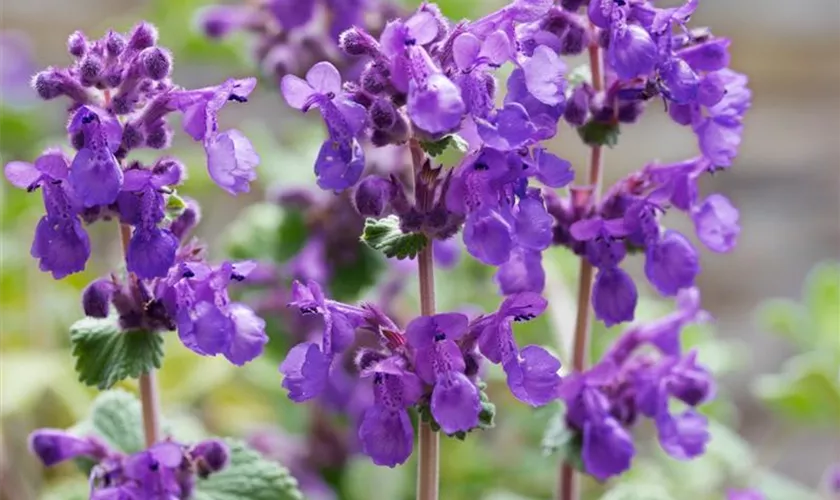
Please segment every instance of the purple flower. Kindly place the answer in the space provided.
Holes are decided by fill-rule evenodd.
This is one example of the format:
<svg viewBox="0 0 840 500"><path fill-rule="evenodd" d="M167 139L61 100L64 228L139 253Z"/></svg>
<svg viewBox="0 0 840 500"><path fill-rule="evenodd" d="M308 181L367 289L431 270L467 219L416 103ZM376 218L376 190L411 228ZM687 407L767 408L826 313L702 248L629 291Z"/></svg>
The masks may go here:
<svg viewBox="0 0 840 500"><path fill-rule="evenodd" d="M289 391L288 398L296 402L302 402L318 396L325 390L329 374L330 366L332 361L331 357L325 356L318 345L311 342L296 345L290 350L281 364L279 369L284 376L282 386Z"/></svg>
<svg viewBox="0 0 840 500"><path fill-rule="evenodd" d="M187 347L199 354L211 356L221 354L234 364L241 365L253 359L260 354L267 340L264 321L254 315L252 311L242 304L232 303L229 298L227 288L232 280L243 281L254 267L253 263L246 262L234 264L226 262L214 269L204 262L192 262L175 266L162 286L167 308L174 316L180 338Z"/></svg>
<svg viewBox="0 0 840 500"><path fill-rule="evenodd" d="M535 345L529 345L522 349L517 359L506 362L503 367L507 375L508 385L516 398L533 406L541 406L557 399L559 386L561 382L561 378L558 373L561 366L560 361L543 348Z"/></svg>
<svg viewBox="0 0 840 500"><path fill-rule="evenodd" d="M422 389L420 378L406 370L398 358L388 358L376 364L365 374L373 376L374 404L365 411L358 432L364 453L371 457L375 464L391 467L404 463L411 454L413 446L413 429L406 409L419 399Z"/></svg>
<svg viewBox="0 0 840 500"><path fill-rule="evenodd" d="M638 298L638 293L635 285L631 277L619 267L600 268L594 282L592 292L592 304L596 317L604 322L607 327L620 323L633 320Z"/></svg>
<svg viewBox="0 0 840 500"><path fill-rule="evenodd" d="M434 386L431 398L431 412L446 434L469 430L478 425L478 414L482 411L478 388L464 375L465 367L464 359L459 347L455 342L467 332L468 320L466 316L456 313L447 313L430 316L422 316L413 320L406 328L406 335L410 344L415 350L415 368L420 378L427 384Z"/></svg>
<svg viewBox="0 0 840 500"><path fill-rule="evenodd" d="M545 272L542 266L542 254L538 251L519 247L512 250L509 259L498 268L495 278L503 295L510 295L525 292L541 292L545 286Z"/></svg>
<svg viewBox="0 0 840 500"><path fill-rule="evenodd" d="M650 34L643 27L636 25L628 25L622 17L618 21L613 23L610 40L610 44L606 54L606 60L620 78L628 80L651 73L656 65L658 54L657 48Z"/></svg>
<svg viewBox="0 0 840 500"><path fill-rule="evenodd" d="M549 106L558 106L565 103L565 82L564 75L566 66L557 54L547 46L541 45L534 50L533 56L522 62L521 66L524 75L526 87L531 95L538 101Z"/></svg>
<svg viewBox="0 0 840 500"><path fill-rule="evenodd" d="M340 192L358 182L364 167L364 154L356 138L360 133L366 122L366 113L363 107L349 99L341 90L341 76L333 65L327 62L322 62L312 67L308 72L305 80L293 75L286 75L281 82L281 91L288 104L294 108L305 112L314 107L319 108L328 128L330 138L323 143L315 164L315 171L320 188Z"/></svg>
<svg viewBox="0 0 840 500"><path fill-rule="evenodd" d="M30 252L32 256L39 260L40 270L51 272L55 279L60 279L70 274L84 270L86 263L90 256L90 240L78 217L76 204L70 192L66 189L64 181L47 182L42 185L42 191L46 215L39 220Z"/></svg>
<svg viewBox="0 0 840 500"><path fill-rule="evenodd" d="M78 151L71 164L68 178L69 182L79 199L85 207L110 204L116 200L122 186L123 178L123 172L114 156L107 136L106 127L102 122L99 115L90 108L83 106L76 113L68 129L71 133L82 133L85 146Z"/></svg>
<svg viewBox="0 0 840 500"><path fill-rule="evenodd" d="M648 246L646 251L645 274L660 294L667 296L673 296L681 289L691 287L699 271L699 256L696 250L686 238L677 231L667 230L655 244Z"/></svg>
<svg viewBox="0 0 840 500"><path fill-rule="evenodd" d="M240 80L230 79L218 86L195 90L175 92L170 98L172 106L183 113L183 129L197 141L203 141L207 156L208 168L211 178L221 187L233 195L249 191L249 183L256 178L255 168L260 160L251 143L242 133L234 129L218 133L218 114L228 101L246 102L248 96L256 86L256 79L248 78Z"/></svg>
<svg viewBox="0 0 840 500"><path fill-rule="evenodd" d="M692 215L698 238L710 249L716 252L725 253L734 249L740 232L739 213L726 197L718 194L713 194L708 197L698 206L692 209Z"/></svg>

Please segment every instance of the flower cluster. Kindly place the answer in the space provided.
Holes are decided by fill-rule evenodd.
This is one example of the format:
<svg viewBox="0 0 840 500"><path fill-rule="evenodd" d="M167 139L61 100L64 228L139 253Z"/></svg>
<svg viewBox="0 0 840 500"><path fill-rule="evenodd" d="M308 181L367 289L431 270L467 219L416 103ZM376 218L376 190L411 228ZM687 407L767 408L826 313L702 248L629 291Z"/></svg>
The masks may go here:
<svg viewBox="0 0 840 500"><path fill-rule="evenodd" d="M566 425L576 432L582 445L581 456L587 473L601 480L620 474L629 469L635 450L630 430L642 416L652 419L656 426L660 445L672 457L685 460L702 454L709 439L706 418L693 409L714 396L714 387L709 371L697 363L696 351L682 352L679 334L684 325L705 320L708 314L700 309L698 290L690 288L679 291L677 298L677 310L658 320L628 328L598 363L586 372L570 375L561 387L560 397L566 404ZM672 414L672 400L682 403L686 408L679 414Z"/></svg>
<svg viewBox="0 0 840 500"><path fill-rule="evenodd" d="M342 56L338 48L339 37L342 32L354 26L364 26L375 32L381 31L386 19L400 15L397 5L386 0L311 0L303 2L296 0L260 0L233 5L217 5L204 8L196 15L199 29L210 39L222 39L238 31L247 32L255 38L253 45L253 55L262 68L262 72L278 80L287 74L302 74L317 61L330 60L349 74L357 74L361 67L354 61Z"/></svg>
<svg viewBox="0 0 840 500"><path fill-rule="evenodd" d="M379 465L394 466L402 463L410 456L413 446L413 430L407 409L413 407L428 412L443 432L453 435L463 434L479 426L487 409L480 392L478 376L483 357L504 367L511 392L522 401L535 406L543 405L555 399L561 379L558 374L560 363L540 346L528 346L520 350L513 338L511 322L529 320L542 313L546 306L545 300L537 294L527 293L510 296L496 313L471 319L462 313L448 313L416 317L403 329L377 307L370 304L354 306L327 299L316 282L305 284L295 282L292 305L304 313L319 315L324 322L320 340L300 343L290 351L279 370L284 374L283 386L293 401L300 402L321 396L331 384L331 378L344 375L344 367L338 362L359 337L367 335L375 348L359 348L355 354L355 363L361 377L372 379L373 401L364 411L357 431L363 451Z"/></svg>
<svg viewBox="0 0 840 500"><path fill-rule="evenodd" d="M93 500L136 499L187 499L192 497L197 478L204 478L225 468L228 462L228 448L219 440L209 440L190 446L169 440L160 442L142 451L129 455L113 450L100 439L93 437L79 437L65 431L54 429L39 429L30 435L30 450L48 467L68 460L82 458L92 461L94 465L90 473L91 492L89 497Z"/></svg>
<svg viewBox="0 0 840 500"><path fill-rule="evenodd" d="M678 8L655 8L652 2L601 1L588 2L588 17L596 28L599 44L606 49L605 88L597 92L588 81L575 86L564 117L571 125L616 130L619 122L635 122L649 100L661 95L671 118L679 125L690 126L697 136L701 156L670 164L651 163L617 183L601 201L592 199L590 187L577 187L568 198L551 197L549 210L556 220L554 242L585 256L598 271L591 300L597 317L608 325L633 320L638 295L634 282L619 265L628 252L645 252L645 275L656 290L667 298L693 285L700 268L698 252L684 235L661 226L659 219L670 206L691 215L699 240L715 253L732 251L739 233L738 212L724 195L714 194L700 200L697 183L701 175L730 167L740 145L743 118L752 101L746 77L729 69L728 39L714 37L708 29L690 30L686 24L699 2L692 0Z"/></svg>
<svg viewBox="0 0 840 500"><path fill-rule="evenodd" d="M320 187L339 192L358 185L356 196L366 215L397 214L404 232L422 232L432 239L448 239L463 227L465 244L472 255L490 265L501 266L497 277L504 294L542 290L544 280L540 253L552 243L552 222L539 189L528 186L531 179L553 188L565 186L573 179L570 163L548 152L539 142L553 137L566 103L565 65L557 53L571 54L583 51L587 34L581 17L571 13L561 13L548 2L519 0L477 21L454 24L444 18L434 4L425 3L407 20L390 20L378 39L358 27L343 32L339 42L345 53L367 61L359 78L343 83L338 70L327 61L314 65L303 79L293 75L284 76L280 87L288 104L303 111L318 107L329 130L314 166ZM411 143L431 147L450 142L465 142L470 152L458 167L445 173L427 163L415 173L414 200L410 200L399 180L374 176L363 179L365 160L362 143L369 141L376 146ZM514 65L502 109L494 109L497 86L494 71L508 62Z"/></svg>
<svg viewBox="0 0 840 500"><path fill-rule="evenodd" d="M128 277L97 280L86 289L83 301L88 316L106 317L113 301L124 329L145 328L154 332L178 327L183 342L200 354L223 354L239 365L258 355L266 341L263 321L244 305L229 302L226 288L229 281L245 279L249 266L226 264L213 269L204 261L201 246L185 239L200 217L197 204L178 197L174 189L186 179L185 165L173 157L162 157L149 165L128 158L130 151L141 148L166 149L173 133L167 121L169 113L180 112L184 131L204 145L209 173L219 186L233 194L248 191L259 158L247 138L237 130L219 131L217 115L227 102L245 102L255 85L255 79L229 80L218 86L192 90L182 89L169 80L172 64L170 53L158 45L155 27L141 22L127 36L111 31L100 40L90 41L79 31L68 37L68 51L76 60L72 67L47 69L35 75L31 84L43 100L64 96L70 100L67 130L73 151L70 155L60 148L48 149L33 164L15 161L5 165L5 175L13 185L31 192L40 188L46 212L37 225L30 254L39 260L40 268L59 279L84 269L92 251L84 224L116 219L121 223Z"/></svg>

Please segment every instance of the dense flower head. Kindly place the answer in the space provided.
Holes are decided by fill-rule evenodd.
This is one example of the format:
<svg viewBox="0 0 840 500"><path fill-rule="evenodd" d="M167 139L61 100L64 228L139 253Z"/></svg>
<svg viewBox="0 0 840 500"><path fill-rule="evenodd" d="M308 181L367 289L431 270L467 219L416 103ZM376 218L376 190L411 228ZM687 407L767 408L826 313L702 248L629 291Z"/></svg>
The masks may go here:
<svg viewBox="0 0 840 500"><path fill-rule="evenodd" d="M94 462L90 474L90 498L95 500L147 498L191 499L197 478L204 478L225 468L228 461L228 450L225 444L217 440L206 440L190 446L171 440L165 440L153 445L147 449L130 455L112 449L98 438L77 436L69 432L56 429L39 429L32 433L29 439L30 449L47 467L72 459L83 458Z"/></svg>
<svg viewBox="0 0 840 500"><path fill-rule="evenodd" d="M511 322L531 320L545 310L546 302L538 294L528 293L511 296L501 305L499 312L472 318L460 313L446 313L416 317L403 328L375 305L352 306L326 298L319 284L295 282L290 305L305 314L317 315L323 319L321 333L314 339L294 346L279 368L284 377L282 384L288 391L290 399L300 402L322 397L337 372L343 371L342 356L350 350L358 338L371 337L374 342L355 351L355 366L361 378L369 380L373 398L361 414L357 432L362 450L377 464L393 467L406 461L412 452L414 433L408 409L416 406L422 413L427 412L444 433L458 436L482 426L487 410L478 377L482 355L491 362L501 364L508 376L508 383L513 394L522 401L538 407L556 399L561 379L559 375L560 361L538 346L528 346L520 350L513 337Z"/></svg>
<svg viewBox="0 0 840 500"><path fill-rule="evenodd" d="M175 190L186 178L186 169L177 159L164 156L148 165L129 158L130 152L140 148L163 149L168 147L173 133L168 122L168 114L181 112L184 131L204 145L210 177L231 194L247 192L259 159L248 139L238 130L219 131L217 115L227 102L244 102L255 85L255 79L229 80L218 86L189 90L177 86L170 79L172 60L170 52L157 45L157 31L151 24L139 23L127 35L110 31L100 40L89 40L82 32L75 32L68 38L68 52L76 61L68 67L50 67L36 74L31 81L34 89L42 99L68 98L67 129L71 149L53 148L46 151L32 164L16 161L5 166L6 177L16 187L30 191L41 189L46 213L37 226L31 254L40 261L41 269L52 273L56 279L83 270L90 255L90 242L83 224L116 218L133 229L127 257L128 270L144 280L165 276L174 262L178 241L167 226L166 210Z"/></svg>
<svg viewBox="0 0 840 500"><path fill-rule="evenodd" d="M653 322L632 326L623 333L596 365L584 372L570 375L560 389L560 396L566 406L566 424L582 438L582 460L587 472L601 481L629 469L635 450L631 430L641 417L648 417L655 424L660 445L672 457L683 460L702 454L709 439L706 418L696 411L696 407L710 400L714 395L714 385L708 370L698 363L695 351L684 352L679 338L681 329L688 324L706 320L708 316L700 307L698 290L691 288L679 291L676 311ZM674 402L678 402L683 409L673 412Z"/></svg>

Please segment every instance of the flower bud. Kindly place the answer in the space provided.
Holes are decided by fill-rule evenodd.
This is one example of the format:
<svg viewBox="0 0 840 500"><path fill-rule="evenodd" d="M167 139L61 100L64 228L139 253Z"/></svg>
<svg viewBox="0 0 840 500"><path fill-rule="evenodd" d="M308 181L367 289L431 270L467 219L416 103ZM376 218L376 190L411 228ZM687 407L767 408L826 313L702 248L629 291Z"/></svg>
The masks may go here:
<svg viewBox="0 0 840 500"><path fill-rule="evenodd" d="M561 38L561 42L560 53L566 55L574 55L581 54L590 43L590 38L588 29L579 16L569 16L570 18L566 32Z"/></svg>
<svg viewBox="0 0 840 500"><path fill-rule="evenodd" d="M89 87L97 84L100 76L103 70L103 64L101 59L94 54L88 54L82 61L79 67L80 80L83 86Z"/></svg>
<svg viewBox="0 0 840 500"><path fill-rule="evenodd" d="M107 54L112 57L115 57L121 54L125 49L127 43L124 37L120 34L111 30L106 36L105 46Z"/></svg>
<svg viewBox="0 0 840 500"><path fill-rule="evenodd" d="M171 140L172 134L168 127L162 123L159 125L154 127L150 130L147 129L146 144L149 148L156 149L165 149L169 147Z"/></svg>
<svg viewBox="0 0 840 500"><path fill-rule="evenodd" d="M211 39L220 39L225 37L233 30L240 26L249 13L250 7L246 6L217 5L203 8L197 13L196 20L200 31L207 37Z"/></svg>
<svg viewBox="0 0 840 500"><path fill-rule="evenodd" d="M63 94L62 85L62 80L59 74L55 70L49 69L36 74L32 81L32 86L41 98L45 100L51 100Z"/></svg>
<svg viewBox="0 0 840 500"><path fill-rule="evenodd" d="M377 176L371 175L362 180L357 187L354 196L354 202L357 210L363 217L378 217L383 213L389 201L390 183L386 180Z"/></svg>
<svg viewBox="0 0 840 500"><path fill-rule="evenodd" d="M127 150L135 149L141 147L145 141L145 137L142 129L136 124L132 122L127 122L124 127L122 138L122 146Z"/></svg>
<svg viewBox="0 0 840 500"><path fill-rule="evenodd" d="M375 64L370 64L364 70L360 78L362 89L372 94L378 94L384 91L387 83L387 78L380 67Z"/></svg>
<svg viewBox="0 0 840 500"><path fill-rule="evenodd" d="M374 55L379 51L379 44L370 34L356 27L344 31L339 38L339 46L346 54L351 56Z"/></svg>
<svg viewBox="0 0 840 500"><path fill-rule="evenodd" d="M158 81L167 77L170 72L172 64L171 54L167 51L157 47L152 47L143 50L140 54L140 58L144 74L151 79Z"/></svg>
<svg viewBox="0 0 840 500"><path fill-rule="evenodd" d="M572 126L582 126L587 121L589 106L589 93L587 88L583 85L578 85L573 91L570 97L567 101L564 113L565 120Z"/></svg>
<svg viewBox="0 0 840 500"><path fill-rule="evenodd" d="M128 44L131 49L139 51L153 46L157 43L158 35L157 29L152 25L146 22L140 22L134 29L129 40Z"/></svg>
<svg viewBox="0 0 840 500"><path fill-rule="evenodd" d="M109 315L111 300L115 287L114 283L105 279L97 279L89 284L82 293L82 300L83 310L87 316L98 318L105 318Z"/></svg>
<svg viewBox="0 0 840 500"><path fill-rule="evenodd" d="M226 445L219 440L211 439L198 444L191 450L190 454L196 467L197 474L202 478L205 478L212 473L220 471L228 464L229 458L229 451Z"/></svg>
<svg viewBox="0 0 840 500"><path fill-rule="evenodd" d="M182 162L172 157L163 157L156 162L152 168L153 174L158 179L159 185L164 185L171 186L180 185L186 179L187 175L186 168Z"/></svg>
<svg viewBox="0 0 840 500"><path fill-rule="evenodd" d="M84 34L80 31L76 31L68 37L67 48L69 53L73 56L77 58L83 57L87 50L87 41Z"/></svg>
<svg viewBox="0 0 840 500"><path fill-rule="evenodd" d="M395 124L397 117L397 113L392 103L387 99L377 99L370 108L369 113L371 121L375 129L387 130L391 129Z"/></svg>
<svg viewBox="0 0 840 500"><path fill-rule="evenodd" d="M39 429L31 434L29 440L29 447L33 454L37 456L45 466L51 466L67 460L82 456L89 456L97 454L98 448L96 444L86 439L79 438L61 430L55 429Z"/></svg>

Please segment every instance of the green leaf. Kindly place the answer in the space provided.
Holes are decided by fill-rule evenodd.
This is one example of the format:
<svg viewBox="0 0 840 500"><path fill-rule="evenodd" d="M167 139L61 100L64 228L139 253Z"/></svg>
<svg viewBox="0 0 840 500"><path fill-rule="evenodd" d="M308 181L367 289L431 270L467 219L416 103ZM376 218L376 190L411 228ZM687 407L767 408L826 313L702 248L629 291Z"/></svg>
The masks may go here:
<svg viewBox="0 0 840 500"><path fill-rule="evenodd" d="M802 330L807 323L803 309L795 302L789 300L779 299L774 299L763 302L757 313L758 321L762 329L784 337L795 342L800 343L802 338Z"/></svg>
<svg viewBox="0 0 840 500"><path fill-rule="evenodd" d="M357 256L355 260L335 267L329 285L331 296L336 300L343 302L354 302L366 290L377 283L378 277L385 268L385 261L379 253L364 244L359 244L357 251Z"/></svg>
<svg viewBox="0 0 840 500"><path fill-rule="evenodd" d="M442 155L448 148L453 147L462 152L466 152L468 149L468 143L461 137L456 134L452 134L444 137L437 141L421 141L420 145L423 150L432 157L436 157Z"/></svg>
<svg viewBox="0 0 840 500"><path fill-rule="evenodd" d="M814 326L816 337L816 347L831 349L835 355L840 354L840 263L834 262L827 262L817 265L809 274L804 289L804 301Z"/></svg>
<svg viewBox="0 0 840 500"><path fill-rule="evenodd" d="M230 461L227 467L218 473L198 482L193 498L197 500L302 500L303 496L299 490L296 479L280 464L265 459L257 452L238 440L225 439L230 451Z"/></svg>
<svg viewBox="0 0 840 500"><path fill-rule="evenodd" d="M283 262L293 257L300 252L306 242L308 232L304 215L301 211L295 210L286 210L283 215L283 219L279 226L277 246L275 256L278 262Z"/></svg>
<svg viewBox="0 0 840 500"><path fill-rule="evenodd" d="M780 374L763 376L757 380L754 389L756 395L776 410L790 418L803 420L813 423L824 423L832 425L840 420L840 383L837 379L837 368L825 352L814 352L798 356L788 361Z"/></svg>
<svg viewBox="0 0 840 500"><path fill-rule="evenodd" d="M152 369L160 367L163 355L163 340L160 334L141 330L121 331L116 316L106 318L85 318L74 323L69 331L73 354L76 358L76 369L80 381L88 385L95 386L102 390L112 387L116 383L127 378L136 378Z"/></svg>
<svg viewBox="0 0 840 500"><path fill-rule="evenodd" d="M620 133L620 128L618 123L607 123L590 120L588 123L578 128L579 135L586 145L593 146L606 146L611 148L618 144L618 140Z"/></svg>
<svg viewBox="0 0 840 500"><path fill-rule="evenodd" d="M380 251L390 258L396 258L400 260L408 258L414 258L428 243L427 237L421 233L403 233L399 226L399 218L393 215L379 220L370 218L366 219L362 240L373 249Z"/></svg>
<svg viewBox="0 0 840 500"><path fill-rule="evenodd" d="M561 459L571 465L578 471L585 472L585 468L582 460L582 452L583 438L581 433L569 428L566 424L565 419L565 408L557 413L550 421L543 436L542 443L543 452L546 456L558 453Z"/></svg>
<svg viewBox="0 0 840 500"><path fill-rule="evenodd" d="M78 425L75 432L81 435L93 433L106 441L115 448L127 454L135 453L145 448L143 434L143 426L140 402L130 393L120 390L112 390L103 393L94 401L89 418Z"/></svg>

